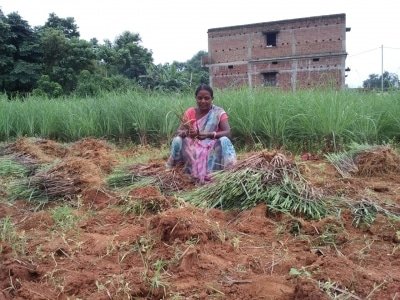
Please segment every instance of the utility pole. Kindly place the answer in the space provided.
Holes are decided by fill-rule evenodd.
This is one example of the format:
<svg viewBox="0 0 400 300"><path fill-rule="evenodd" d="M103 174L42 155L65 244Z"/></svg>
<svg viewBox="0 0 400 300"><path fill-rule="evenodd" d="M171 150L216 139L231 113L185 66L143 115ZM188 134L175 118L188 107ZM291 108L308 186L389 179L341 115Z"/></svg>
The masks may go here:
<svg viewBox="0 0 400 300"><path fill-rule="evenodd" d="M384 89L384 85L383 74L384 70L383 72L383 45L381 45L381 90L383 94Z"/></svg>

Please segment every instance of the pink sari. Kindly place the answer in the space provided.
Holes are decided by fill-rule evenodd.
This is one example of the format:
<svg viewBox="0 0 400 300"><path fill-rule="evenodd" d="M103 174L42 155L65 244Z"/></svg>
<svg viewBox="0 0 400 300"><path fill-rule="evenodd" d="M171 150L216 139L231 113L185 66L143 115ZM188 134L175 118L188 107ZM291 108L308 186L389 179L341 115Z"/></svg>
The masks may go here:
<svg viewBox="0 0 400 300"><path fill-rule="evenodd" d="M185 137L183 147L183 154L189 161L191 169L191 174L194 178L198 179L200 183L204 183L205 181L210 179L208 175L208 159L210 154L214 149L216 140L207 138L207 139L202 140ZM207 132L217 132L219 128L219 124L222 116L227 114L222 108L213 105L210 111L203 117L197 120L189 115L193 116L193 108L185 113L185 117L194 131Z"/></svg>
<svg viewBox="0 0 400 300"><path fill-rule="evenodd" d="M190 173L195 179L201 183L210 180L209 174L214 171L225 169L233 165L236 161L236 154L233 146L229 138L225 137L221 137L217 139L212 139L208 138L203 140L187 137L183 138L176 135L171 144L171 155L166 166L173 166L180 162L184 162L186 172ZM189 125L193 131L208 132L218 132L221 120L226 120L228 117L222 108L213 105L210 111L203 117L196 121L195 108L189 108L184 115L184 123Z"/></svg>

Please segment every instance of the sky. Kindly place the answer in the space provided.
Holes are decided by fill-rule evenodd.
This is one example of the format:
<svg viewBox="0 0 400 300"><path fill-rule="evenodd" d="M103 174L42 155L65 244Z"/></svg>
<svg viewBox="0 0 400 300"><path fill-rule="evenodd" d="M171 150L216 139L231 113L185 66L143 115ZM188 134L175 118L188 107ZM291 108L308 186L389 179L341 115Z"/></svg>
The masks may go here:
<svg viewBox="0 0 400 300"><path fill-rule="evenodd" d="M400 75L400 35L398 31L400 27L400 3L396 0L365 1L347 0L275 0L249 0L245 1L231 0L205 0L201 1L183 0L67 0L0 0L0 8L6 15L15 11L32 26L44 25L50 13L54 12L59 18L74 17L82 39L89 40L95 36L101 43L106 39L113 40L126 30L139 34L142 40L142 46L152 51L155 64L171 63L175 61L184 62L191 58L200 50L208 51L208 29L221 27L342 13L346 13L346 26L352 29L346 35L346 48L347 54L346 65L351 71L347 73L346 84L350 87L360 87L369 74L381 74L382 67L386 71Z"/></svg>

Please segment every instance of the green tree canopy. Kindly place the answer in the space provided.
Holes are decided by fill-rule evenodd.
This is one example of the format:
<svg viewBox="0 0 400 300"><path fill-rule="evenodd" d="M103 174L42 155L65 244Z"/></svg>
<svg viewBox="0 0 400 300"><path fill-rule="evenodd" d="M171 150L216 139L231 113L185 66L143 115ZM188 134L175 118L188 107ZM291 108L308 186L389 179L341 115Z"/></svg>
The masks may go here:
<svg viewBox="0 0 400 300"><path fill-rule="evenodd" d="M400 87L400 83L398 75L394 73L390 73L386 71L383 74L383 86L384 90L393 89L397 89ZM374 74L370 74L367 80L363 81L363 87L367 89L381 89L382 87L382 75Z"/></svg>
<svg viewBox="0 0 400 300"><path fill-rule="evenodd" d="M120 74L132 79L137 79L141 76L146 74L148 68L153 62L152 52L140 45L141 40L139 34L126 31L117 37L113 43L107 40L105 41L104 45L100 46L98 52L98 58L107 72L107 74Z"/></svg>
<svg viewBox="0 0 400 300"><path fill-rule="evenodd" d="M57 97L63 94L76 93L80 95L94 95L103 90L125 90L140 83L144 88L180 91L190 89L200 83L208 83L208 70L202 67L201 58L208 53L199 50L189 61L154 65L152 52L141 45L141 36L137 33L126 31L116 37L113 43L106 39L102 45L94 38L89 41L81 39L75 19L71 17L61 18L54 13L50 13L48 18L44 25L33 28L16 12L5 16L0 9L0 92L6 92L10 95L23 95L34 91L35 94L44 94L50 97Z"/></svg>
<svg viewBox="0 0 400 300"><path fill-rule="evenodd" d="M51 28L59 30L68 38L78 38L80 37L80 33L79 33L77 24L75 23L75 19L72 17L62 18L58 17L55 13L50 13L48 18L43 28Z"/></svg>
<svg viewBox="0 0 400 300"><path fill-rule="evenodd" d="M17 13L11 13L6 17L1 11L0 16L0 64L1 68L0 75L0 88L10 94L24 94L31 91L39 78L42 68L41 62L42 53L38 44L38 36L26 21Z"/></svg>

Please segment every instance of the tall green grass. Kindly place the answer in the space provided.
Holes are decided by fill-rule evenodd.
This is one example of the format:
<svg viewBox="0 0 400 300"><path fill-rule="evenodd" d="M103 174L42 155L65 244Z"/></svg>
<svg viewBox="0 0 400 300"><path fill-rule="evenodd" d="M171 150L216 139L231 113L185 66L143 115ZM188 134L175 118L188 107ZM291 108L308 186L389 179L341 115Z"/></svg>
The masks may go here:
<svg viewBox="0 0 400 300"><path fill-rule="evenodd" d="M259 144L269 147L283 147L291 149L308 149L316 146L337 149L350 142L377 144L391 140L400 140L400 92L394 92L381 94L373 93L362 93L353 91L319 90L298 91L294 93L267 89L244 89L216 90L214 103L224 108L228 113L235 143L252 146ZM164 143L171 139L179 123L179 117L187 107L195 105L194 94L185 94L138 91L134 90L123 93L106 93L94 98L76 98L48 99L37 97L32 97L23 101L7 100L4 95L0 95L0 140L5 141L22 136L34 136L55 139L62 141L71 141L90 136L118 140L131 140L138 143Z"/></svg>

